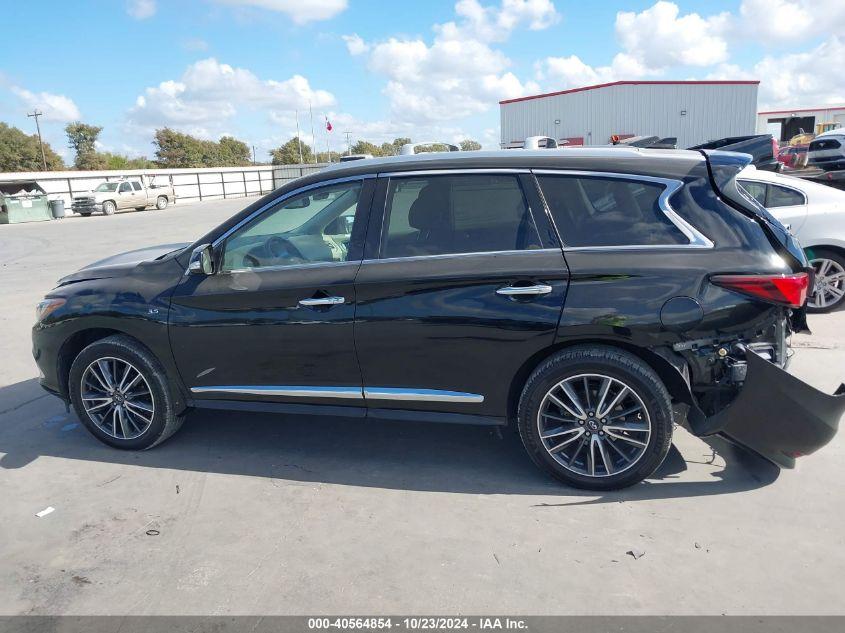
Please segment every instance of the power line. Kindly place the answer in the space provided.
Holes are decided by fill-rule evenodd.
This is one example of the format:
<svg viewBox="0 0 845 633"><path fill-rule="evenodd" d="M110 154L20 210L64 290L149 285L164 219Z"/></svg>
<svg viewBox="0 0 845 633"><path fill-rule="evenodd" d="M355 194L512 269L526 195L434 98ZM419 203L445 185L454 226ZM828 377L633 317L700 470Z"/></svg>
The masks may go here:
<svg viewBox="0 0 845 633"><path fill-rule="evenodd" d="M47 172L47 167L46 160L41 132L40 130L39 117L44 114L36 109L33 113L28 113L26 116L35 118L40 149L40 154L41 152L43 170Z"/></svg>

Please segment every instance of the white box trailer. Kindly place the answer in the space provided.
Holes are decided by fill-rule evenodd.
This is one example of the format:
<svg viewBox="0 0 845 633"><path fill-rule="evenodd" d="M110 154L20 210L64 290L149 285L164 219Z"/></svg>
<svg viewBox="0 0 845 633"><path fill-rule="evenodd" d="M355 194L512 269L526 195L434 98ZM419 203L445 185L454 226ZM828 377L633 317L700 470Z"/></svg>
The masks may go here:
<svg viewBox="0 0 845 633"><path fill-rule="evenodd" d="M754 134L757 120L757 96L759 81L744 80L740 81L620 81L500 101L501 133L501 147L518 142L530 136L547 136L568 141L568 145L607 145L614 135L622 137L645 135L677 138L677 147L683 148L724 137Z"/></svg>

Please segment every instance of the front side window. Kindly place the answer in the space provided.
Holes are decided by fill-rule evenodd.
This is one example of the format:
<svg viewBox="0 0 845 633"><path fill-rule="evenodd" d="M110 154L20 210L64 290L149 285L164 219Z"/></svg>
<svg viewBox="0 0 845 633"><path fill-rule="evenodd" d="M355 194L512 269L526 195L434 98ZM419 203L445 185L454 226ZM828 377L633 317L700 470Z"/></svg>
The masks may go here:
<svg viewBox="0 0 845 633"><path fill-rule="evenodd" d="M224 271L347 261L349 246L362 186L361 180L314 189L284 200L229 236L224 245L221 270Z"/></svg>
<svg viewBox="0 0 845 633"><path fill-rule="evenodd" d="M805 204L805 199L803 194L793 189L772 184L770 184L768 194L766 207L773 208L788 206L795 206Z"/></svg>
<svg viewBox="0 0 845 633"><path fill-rule="evenodd" d="M119 189L119 193L127 193L131 192L131 187L129 183L125 182L120 185Z"/></svg>
<svg viewBox="0 0 845 633"><path fill-rule="evenodd" d="M385 208L385 227L381 255L386 258L499 251L522 250L541 247L538 233L517 178L511 175L477 174L462 174L399 178L392 178L389 184Z"/></svg>
<svg viewBox="0 0 845 633"><path fill-rule="evenodd" d="M689 240L661 209L659 199L665 188L663 184L602 176L538 175L538 180L564 244L574 247L673 245L689 245Z"/></svg>

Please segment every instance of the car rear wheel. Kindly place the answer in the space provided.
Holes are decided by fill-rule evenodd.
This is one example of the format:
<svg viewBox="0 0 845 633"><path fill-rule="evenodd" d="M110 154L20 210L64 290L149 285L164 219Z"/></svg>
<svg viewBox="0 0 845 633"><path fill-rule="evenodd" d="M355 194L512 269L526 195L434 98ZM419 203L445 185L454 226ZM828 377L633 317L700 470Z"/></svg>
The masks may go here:
<svg viewBox="0 0 845 633"><path fill-rule="evenodd" d="M563 482L576 487L599 490L610 490L632 485L651 475L664 459L671 443L673 416L669 394L654 370L636 356L619 349L603 346L577 346L558 353L539 366L526 381L518 408L518 425L523 444L535 464Z"/></svg>
<svg viewBox="0 0 845 633"><path fill-rule="evenodd" d="M158 196L156 204L156 208L159 210L163 210L167 208L168 204L168 198L165 196Z"/></svg>
<svg viewBox="0 0 845 633"><path fill-rule="evenodd" d="M823 249L813 249L813 256L809 263L813 266L815 273L815 281L812 293L808 299L807 306L809 312L818 313L830 312L840 306L845 300L845 257L834 251Z"/></svg>
<svg viewBox="0 0 845 633"><path fill-rule="evenodd" d="M101 441L113 447L131 450L148 449L164 441L181 426L184 417L175 414L164 370L152 354L131 337L116 335L95 342L83 349L74 361L69 374L69 393L77 416L90 432Z"/></svg>
<svg viewBox="0 0 845 633"><path fill-rule="evenodd" d="M106 215L113 215L116 210L116 204L112 201L105 201L103 204L103 213Z"/></svg>

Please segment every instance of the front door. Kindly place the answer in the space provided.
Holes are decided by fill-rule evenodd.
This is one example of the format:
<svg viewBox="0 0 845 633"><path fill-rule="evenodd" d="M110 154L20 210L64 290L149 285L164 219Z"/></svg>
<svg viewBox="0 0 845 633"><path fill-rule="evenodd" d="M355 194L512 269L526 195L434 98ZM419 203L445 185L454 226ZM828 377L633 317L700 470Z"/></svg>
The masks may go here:
<svg viewBox="0 0 845 633"><path fill-rule="evenodd" d="M361 378L352 335L356 300L354 281L360 261L373 180L357 179L313 188L280 201L215 243L215 274L186 276L173 295L170 322L171 346L182 377L196 403L209 400L237 400L315 404L346 404L362 406Z"/></svg>
<svg viewBox="0 0 845 633"><path fill-rule="evenodd" d="M530 175L482 172L453 174L432 173L382 178L373 208L384 209L384 221L377 225L375 212L371 221L368 249L375 248L362 265L356 281L358 306L355 333L369 415L397 416L395 409L426 411L434 418L457 414L505 421L513 382L534 354L552 344L564 302L569 275L561 250L550 230Z"/></svg>

